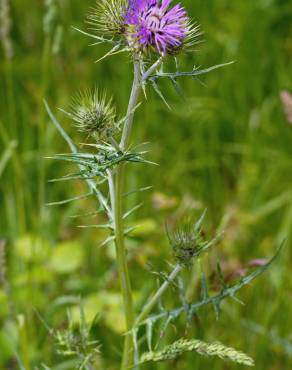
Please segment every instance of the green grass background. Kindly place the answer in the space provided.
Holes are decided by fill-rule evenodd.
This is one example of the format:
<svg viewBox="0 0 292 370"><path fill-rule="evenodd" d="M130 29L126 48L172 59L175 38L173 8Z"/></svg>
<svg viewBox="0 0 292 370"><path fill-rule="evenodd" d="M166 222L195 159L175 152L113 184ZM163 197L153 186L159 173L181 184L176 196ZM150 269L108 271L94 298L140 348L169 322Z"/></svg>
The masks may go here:
<svg viewBox="0 0 292 370"><path fill-rule="evenodd" d="M183 2L204 32L204 41L197 52L180 58L181 68L190 68L195 64L203 67L235 60L234 65L213 72L200 80L182 80L181 85L187 97L186 101L180 100L170 84L164 83L161 88L173 108L170 112L156 94L148 89L148 99L137 113L133 143L151 142L150 158L161 166L133 167L127 181L129 190L141 186L154 186L148 193L129 198L128 207L144 199L144 205L136 215L141 226L128 244L131 252L131 272L137 305L155 285L155 279L145 268L150 261L154 270L167 270L166 260L171 254L164 236L165 217L178 218L186 213L196 217L207 207L206 231L212 235L219 226L225 229L224 240L203 264L211 282L210 290L216 288L216 279L212 278L218 257L226 274L230 275L247 265L250 259L271 257L280 242L286 237L285 247L280 258L266 274L239 294L244 306L232 301L225 302L217 322L212 308L204 309L188 330L188 336L211 341L217 340L247 352L256 360L256 369L287 370L292 366L291 234L292 230L292 130L283 112L279 96L281 89L292 89L292 2L287 0L252 0L238 1L216 0L187 0ZM84 140L57 108L66 106L76 91L85 87L101 86L111 93L121 116L126 108L132 76L129 56L119 55L97 64L93 62L106 52L106 47L88 47L89 41L70 26L84 27L84 17L92 1L57 0L57 15L49 33L44 34L43 25L46 10L43 2L34 0L12 0L11 5L13 60L7 60L2 52L0 63L0 238L6 241L5 277L0 286L0 369L18 369L15 353L19 354L26 370L38 369L42 362L57 370L74 368L71 361L56 354L52 338L39 318L39 314L49 327L61 328L66 325L67 309L74 306L69 299L80 295L84 300L88 317L100 311L100 320L94 332L102 345L99 369L116 369L121 349L121 332L116 323L121 321L121 307L112 246L98 248L105 235L95 230L79 230L77 225L102 221L101 217L76 219L69 216L97 209L96 201L92 199L52 208L44 206L46 202L56 201L83 194L86 190L81 183L51 184L46 180L69 172L68 167L42 158L68 149L47 117L43 102L44 97L75 142ZM203 359L194 353L170 365L177 369L198 369L210 367L214 370L242 368L216 359ZM177 332L170 327L167 337L169 341L185 334L184 326L178 323ZM197 278L192 283L195 296L199 296L199 284ZM170 364L148 367L166 369Z"/></svg>

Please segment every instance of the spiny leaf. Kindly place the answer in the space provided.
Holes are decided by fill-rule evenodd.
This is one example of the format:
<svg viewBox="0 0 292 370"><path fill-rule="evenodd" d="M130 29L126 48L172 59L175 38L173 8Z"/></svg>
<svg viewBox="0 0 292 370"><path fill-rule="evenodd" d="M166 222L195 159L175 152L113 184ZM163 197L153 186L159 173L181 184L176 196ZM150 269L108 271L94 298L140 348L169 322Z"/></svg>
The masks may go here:
<svg viewBox="0 0 292 370"><path fill-rule="evenodd" d="M170 314L165 320L162 326L160 333L160 334L161 339L164 335L169 325L173 320L173 318Z"/></svg>
<svg viewBox="0 0 292 370"><path fill-rule="evenodd" d="M201 230L202 225L206 215L207 211L207 209L205 209L199 219L195 224L194 229L195 232L200 232Z"/></svg>
<svg viewBox="0 0 292 370"><path fill-rule="evenodd" d="M134 328L132 331L132 335L134 351L134 363L136 366L139 362L139 353L138 336L138 328Z"/></svg>
<svg viewBox="0 0 292 370"><path fill-rule="evenodd" d="M95 35L79 29L80 28L75 27L71 27L75 30L81 33L82 34L95 39L99 41L93 45L97 45L101 43L106 42L113 44L117 44L117 41L99 36Z"/></svg>
<svg viewBox="0 0 292 370"><path fill-rule="evenodd" d="M85 146L92 147L97 149L100 150L108 152L114 152L116 151L115 148L114 148L110 145L106 143L105 144L101 144L95 143L97 144L87 143L83 143L80 145Z"/></svg>
<svg viewBox="0 0 292 370"><path fill-rule="evenodd" d="M188 77L193 76L191 77L203 75L222 67L228 66L234 63L234 61L231 61L231 62L215 65L208 68L202 69L193 68L193 70L191 71L181 72L179 71L167 73L165 72L159 72L151 77L156 79L159 78L165 78L176 79L180 77Z"/></svg>
<svg viewBox="0 0 292 370"><path fill-rule="evenodd" d="M44 101L45 107L50 118L52 122L58 131L67 143L70 149L73 154L78 154L77 149L73 142L69 136L64 130L52 112L49 106L46 101ZM98 190L94 181L90 179L87 179L86 181L89 187L95 195L101 205L107 213L109 218L111 219L113 218L111 209L110 208L107 202L107 201L101 192ZM81 171L85 168L79 165L79 167Z"/></svg>
<svg viewBox="0 0 292 370"><path fill-rule="evenodd" d="M204 300L208 299L209 295L208 290L208 285L206 276L204 272L202 270L201 277L201 286L202 290L201 293L202 300Z"/></svg>
<svg viewBox="0 0 292 370"><path fill-rule="evenodd" d="M284 240L277 250L274 256L264 265L259 267L248 275L243 278L237 283L232 286L227 287L217 294L201 300L198 302L190 304L187 313L190 311L192 312L196 312L204 306L211 304L218 313L218 310L222 301L227 298L235 298L236 293L240 291L243 287L249 284L254 280L265 272L278 257L284 245ZM140 324L146 324L147 320L151 320L155 322L169 315L173 316L175 318L179 317L185 311L185 307L182 306L177 308L170 311L164 311L154 315L150 316L143 322Z"/></svg>
<svg viewBox="0 0 292 370"><path fill-rule="evenodd" d="M115 236L113 235L109 235L100 245L101 247L104 246L109 243L115 240ZM129 227L124 230L124 235L127 236L138 227L139 227L138 224L137 226Z"/></svg>
<svg viewBox="0 0 292 370"><path fill-rule="evenodd" d="M153 329L153 322L150 320L148 320L146 324L146 331L147 343L149 351L152 351L152 345Z"/></svg>
<svg viewBox="0 0 292 370"><path fill-rule="evenodd" d="M44 99L44 104L48 114L52 122L57 129L58 131L67 143L70 149L73 153L77 153L77 151L76 147L73 142L69 136L62 127L53 114L47 102Z"/></svg>
<svg viewBox="0 0 292 370"><path fill-rule="evenodd" d="M123 219L125 219L129 217L131 215L137 210L141 208L143 204L143 202L139 204L134 207L128 211L123 215Z"/></svg>
<svg viewBox="0 0 292 370"><path fill-rule="evenodd" d="M114 228L112 224L94 224L92 225L79 225L78 228L84 228L82 229L89 228L106 229L108 229L113 230Z"/></svg>
<svg viewBox="0 0 292 370"><path fill-rule="evenodd" d="M179 297L182 303L186 308L187 311L188 305L188 300L187 302L186 292L183 279L180 277L178 277L178 285L179 293Z"/></svg>
<svg viewBox="0 0 292 370"><path fill-rule="evenodd" d="M103 210L101 207L99 210L95 211L82 214L72 215L68 217L75 218L88 217L95 216L101 213Z"/></svg>
<svg viewBox="0 0 292 370"><path fill-rule="evenodd" d="M102 247L115 240L115 236L113 235L108 236L101 244L100 242L100 247Z"/></svg>
<svg viewBox="0 0 292 370"><path fill-rule="evenodd" d="M170 111L171 109L171 108L167 101L166 100L159 87L156 81L156 78L150 78L150 80L154 89L158 95L162 100L165 104Z"/></svg>
<svg viewBox="0 0 292 370"><path fill-rule="evenodd" d="M221 285L223 289L224 289L228 288L227 284L225 282L224 276L223 272L221 268L220 262L218 260L217 265L217 271Z"/></svg>
<svg viewBox="0 0 292 370"><path fill-rule="evenodd" d="M79 153L65 154L58 154L54 156L48 158L52 159L75 163L82 167L82 170L80 174L91 177L91 174L97 176L103 176L107 170L122 162L144 163L155 164L143 158L142 155L146 153L142 152L136 152L138 153L130 152L114 152L100 151L100 153L96 154Z"/></svg>
<svg viewBox="0 0 292 370"><path fill-rule="evenodd" d="M127 111L127 115L123 117L123 118L119 120L117 124L119 127L125 123L125 121L127 121L129 117L133 115L138 108L139 108L142 103L141 102L137 104L133 109L128 112Z"/></svg>
<svg viewBox="0 0 292 370"><path fill-rule="evenodd" d="M92 195L93 193L94 192L90 192L84 195L79 196L64 200L55 202L47 203L46 206L54 206L67 204L72 202L75 201L86 198Z"/></svg>
<svg viewBox="0 0 292 370"><path fill-rule="evenodd" d="M108 57L124 52L129 51L129 49L128 47L124 47L120 49L121 45L119 44L117 44L108 52L103 56L94 62L97 63L107 58Z"/></svg>
<svg viewBox="0 0 292 370"><path fill-rule="evenodd" d="M125 235L127 235L127 236L133 231L140 227L140 225L134 225L136 226L129 227L124 230Z"/></svg>
<svg viewBox="0 0 292 370"><path fill-rule="evenodd" d="M146 187L143 187L139 189L130 191L124 194L123 196L126 197L130 195L131 195L141 192L147 191L152 189L153 187L154 186L150 186Z"/></svg>
<svg viewBox="0 0 292 370"><path fill-rule="evenodd" d="M86 171L81 171L81 172L73 174L72 174L58 178L54 178L47 181L50 183L63 182L75 180L85 180L92 179L96 177L96 174L94 174L90 176L86 175Z"/></svg>
<svg viewBox="0 0 292 370"><path fill-rule="evenodd" d="M181 98L181 99L185 101L186 99L185 95L182 89L177 82L176 78L171 78L171 81L177 93Z"/></svg>

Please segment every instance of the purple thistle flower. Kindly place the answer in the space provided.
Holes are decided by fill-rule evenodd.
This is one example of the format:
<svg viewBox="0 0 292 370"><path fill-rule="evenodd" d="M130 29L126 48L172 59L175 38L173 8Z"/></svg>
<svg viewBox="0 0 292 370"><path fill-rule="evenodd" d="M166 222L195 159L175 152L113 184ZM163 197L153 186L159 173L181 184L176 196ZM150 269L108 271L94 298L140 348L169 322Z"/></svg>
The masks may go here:
<svg viewBox="0 0 292 370"><path fill-rule="evenodd" d="M190 30L190 22L185 9L179 4L177 4L171 8L169 7L172 0L130 0L125 16L125 24L129 27L130 33L130 39L137 48L137 46L145 50L153 46L159 54L173 53L181 47Z"/></svg>

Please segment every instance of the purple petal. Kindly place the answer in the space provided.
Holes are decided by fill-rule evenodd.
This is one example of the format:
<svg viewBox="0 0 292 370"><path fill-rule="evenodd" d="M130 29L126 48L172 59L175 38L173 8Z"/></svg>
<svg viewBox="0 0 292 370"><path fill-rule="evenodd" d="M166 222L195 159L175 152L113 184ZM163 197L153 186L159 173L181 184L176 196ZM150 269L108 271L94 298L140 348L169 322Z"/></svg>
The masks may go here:
<svg viewBox="0 0 292 370"><path fill-rule="evenodd" d="M177 4L170 9L168 8L173 0L130 0L128 8L125 15L125 24L135 26L136 30L132 37L136 38L139 44L144 47L154 46L159 53L164 53L172 48L180 45L186 36L188 28L188 17L184 8L179 4Z"/></svg>

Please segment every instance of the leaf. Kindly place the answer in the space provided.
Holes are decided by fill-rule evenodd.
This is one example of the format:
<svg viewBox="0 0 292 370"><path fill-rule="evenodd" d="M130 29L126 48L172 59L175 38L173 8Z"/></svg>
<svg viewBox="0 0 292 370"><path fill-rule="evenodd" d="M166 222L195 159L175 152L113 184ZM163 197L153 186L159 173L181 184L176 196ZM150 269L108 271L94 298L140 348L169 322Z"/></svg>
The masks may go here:
<svg viewBox="0 0 292 370"><path fill-rule="evenodd" d="M79 29L80 28L75 27L71 27L75 30L81 33L82 34L95 39L99 41L93 45L96 45L105 42L111 43L112 44L116 44L117 42L111 39L109 39L99 36L92 34L89 33Z"/></svg>
<svg viewBox="0 0 292 370"><path fill-rule="evenodd" d="M209 296L208 287L207 279L205 274L202 270L201 277L201 295L203 300L208 299Z"/></svg>
<svg viewBox="0 0 292 370"><path fill-rule="evenodd" d="M142 207L144 203L143 202L139 204L134 207L128 211L123 215L123 219L125 219L129 217L131 215L136 211Z"/></svg>
<svg viewBox="0 0 292 370"><path fill-rule="evenodd" d="M209 305L213 305L217 314L221 303L224 299L229 298L235 298L236 293L240 291L243 287L249 284L254 280L265 272L278 257L284 245L284 240L278 248L274 256L264 265L259 267L248 275L243 278L232 286L229 286L223 289L219 293L201 300L198 302L190 304L188 308L189 311L186 313L192 312L196 312L204 306ZM169 311L164 311L153 315L149 317L144 321L140 324L146 324L147 320L151 320L155 322L166 317L170 315L174 318L178 317L184 312L186 312L185 306L181 306L177 308Z"/></svg>
<svg viewBox="0 0 292 370"><path fill-rule="evenodd" d="M166 99L162 93L160 89L158 84L157 83L156 78L150 78L150 80L155 91L165 104L170 111L171 109L171 108Z"/></svg>
<svg viewBox="0 0 292 370"><path fill-rule="evenodd" d="M58 131L67 143L69 147L73 153L77 153L77 151L76 147L73 142L69 136L62 127L53 114L51 110L48 105L48 103L44 100L45 107L50 118L52 122L57 129Z"/></svg>
<svg viewBox="0 0 292 370"><path fill-rule="evenodd" d="M73 154L78 154L77 149L73 142L69 136L64 130L53 114L51 110L46 101L44 101L45 107L50 118L52 122L58 131L67 143L70 149ZM86 181L89 187L95 195L99 201L101 206L105 209L107 213L109 218L111 219L113 218L111 210L107 202L107 201L103 195L96 186L95 182L91 179L87 179ZM83 166L79 166L80 169L83 170Z"/></svg>
<svg viewBox="0 0 292 370"><path fill-rule="evenodd" d="M102 229L108 229L113 230L114 228L115 227L111 224L92 224L88 225L79 225L78 228L82 228L84 229L89 228L93 229L91 228Z"/></svg>
<svg viewBox="0 0 292 370"><path fill-rule="evenodd" d="M206 215L207 211L207 209L205 209L202 214L198 221L195 223L194 230L196 232L200 232L201 230L202 225Z"/></svg>
<svg viewBox="0 0 292 370"><path fill-rule="evenodd" d="M127 47L124 47L120 49L121 45L120 44L116 44L118 45L113 46L113 48L103 56L94 62L97 63L101 61L110 56L115 55L124 52L131 50Z"/></svg>
<svg viewBox="0 0 292 370"><path fill-rule="evenodd" d="M181 98L182 100L186 101L186 98L184 93L182 89L177 82L176 78L171 78L171 81L177 93Z"/></svg>
<svg viewBox="0 0 292 370"><path fill-rule="evenodd" d="M178 71L169 73L162 72L158 72L157 74L152 76L152 78L165 78L176 79L180 77L195 77L206 74L215 70L223 67L228 66L234 63L234 60L230 62L216 65L203 69L199 69L194 67L192 71L182 72Z"/></svg>
<svg viewBox="0 0 292 370"><path fill-rule="evenodd" d="M146 329L147 343L149 351L152 351L152 345L153 329L153 324L151 320L148 320L146 324Z"/></svg>
<svg viewBox="0 0 292 370"><path fill-rule="evenodd" d="M46 206L53 206L64 205L70 203L74 201L80 200L88 197L92 195L94 193L92 192L79 196L68 199L63 200L54 202L46 203Z"/></svg>
<svg viewBox="0 0 292 370"><path fill-rule="evenodd" d="M136 194L140 192L143 192L151 190L154 187L152 186L146 186L148 187L144 187L134 190L128 192L123 194L124 197L130 196L131 195Z"/></svg>

